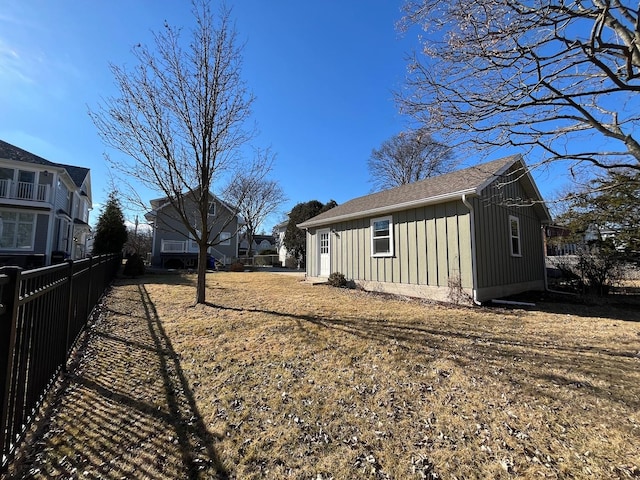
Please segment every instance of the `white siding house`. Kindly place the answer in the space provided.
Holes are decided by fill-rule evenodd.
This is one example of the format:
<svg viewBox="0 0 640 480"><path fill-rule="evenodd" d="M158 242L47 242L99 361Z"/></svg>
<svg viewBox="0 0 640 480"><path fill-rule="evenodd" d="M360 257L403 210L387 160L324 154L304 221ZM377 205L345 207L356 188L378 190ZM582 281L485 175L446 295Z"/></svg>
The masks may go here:
<svg viewBox="0 0 640 480"><path fill-rule="evenodd" d="M88 223L89 211L92 206L90 172L87 168L55 163L0 140L0 264L21 266L27 268L45 265L67 258L76 259L83 258L88 254L87 247L91 231Z"/></svg>

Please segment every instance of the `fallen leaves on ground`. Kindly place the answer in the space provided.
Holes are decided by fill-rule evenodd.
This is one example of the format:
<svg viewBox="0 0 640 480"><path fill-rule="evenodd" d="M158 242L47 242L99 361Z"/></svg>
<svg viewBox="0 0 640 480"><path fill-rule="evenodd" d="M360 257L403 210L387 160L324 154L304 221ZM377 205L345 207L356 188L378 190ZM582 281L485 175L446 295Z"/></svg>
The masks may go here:
<svg viewBox="0 0 640 480"><path fill-rule="evenodd" d="M636 478L640 473L640 355L640 312L580 307L528 310L455 307L302 283L295 277L260 273L218 273L208 276L207 305L194 305L193 276L151 277L117 284L105 302L106 310L90 332L77 364L50 410L51 419L29 449L22 466L13 472L15 478L298 478L303 479L580 478Z"/></svg>

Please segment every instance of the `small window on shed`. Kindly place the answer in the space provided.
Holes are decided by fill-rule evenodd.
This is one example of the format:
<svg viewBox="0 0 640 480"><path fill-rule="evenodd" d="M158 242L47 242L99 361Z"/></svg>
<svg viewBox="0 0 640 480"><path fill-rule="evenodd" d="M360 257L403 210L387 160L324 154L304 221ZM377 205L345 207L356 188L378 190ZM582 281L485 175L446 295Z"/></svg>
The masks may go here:
<svg viewBox="0 0 640 480"><path fill-rule="evenodd" d="M519 218L513 216L509 216L510 235L511 253L512 256L521 256L520 230L519 222Z"/></svg>
<svg viewBox="0 0 640 480"><path fill-rule="evenodd" d="M393 229L392 216L387 217L371 219L372 256L378 256L382 257L393 256Z"/></svg>

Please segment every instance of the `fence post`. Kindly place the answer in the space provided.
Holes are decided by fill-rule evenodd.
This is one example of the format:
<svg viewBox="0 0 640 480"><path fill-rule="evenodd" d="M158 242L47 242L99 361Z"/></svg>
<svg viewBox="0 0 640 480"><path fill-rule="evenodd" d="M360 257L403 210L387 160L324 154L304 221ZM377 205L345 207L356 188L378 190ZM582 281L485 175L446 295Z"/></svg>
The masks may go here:
<svg viewBox="0 0 640 480"><path fill-rule="evenodd" d="M0 269L0 385L3 389L0 399L0 472L5 470L10 442L8 436L8 424L10 387L13 367L13 356L16 339L16 313L19 291L20 267L5 267Z"/></svg>
<svg viewBox="0 0 640 480"><path fill-rule="evenodd" d="M93 286L93 267L94 259L93 255L88 257L89 261L88 281L87 298L87 306L86 310L87 314L87 317L89 317L92 311L93 307L92 303L93 291L92 292Z"/></svg>
<svg viewBox="0 0 640 480"><path fill-rule="evenodd" d="M72 299L73 295L73 260L70 259L66 261L68 269L67 276L67 297L66 295L67 306L66 310L67 314L66 330L65 353L65 359L62 366L63 372L67 373L67 359L70 347L70 339L71 325L73 317L73 303Z"/></svg>

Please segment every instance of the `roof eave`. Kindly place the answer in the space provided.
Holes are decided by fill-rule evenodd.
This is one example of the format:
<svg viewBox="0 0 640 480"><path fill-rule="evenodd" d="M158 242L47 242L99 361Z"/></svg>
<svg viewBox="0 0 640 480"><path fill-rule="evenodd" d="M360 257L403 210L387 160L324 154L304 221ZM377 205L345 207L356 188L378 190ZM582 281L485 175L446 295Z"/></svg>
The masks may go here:
<svg viewBox="0 0 640 480"><path fill-rule="evenodd" d="M296 225L299 228L307 228L331 224L336 222L345 221L377 215L381 215L403 210L442 203L447 201L459 199L464 195L477 195L479 191L475 188L463 190L427 198L420 199L382 207L351 213L314 221L306 221Z"/></svg>

